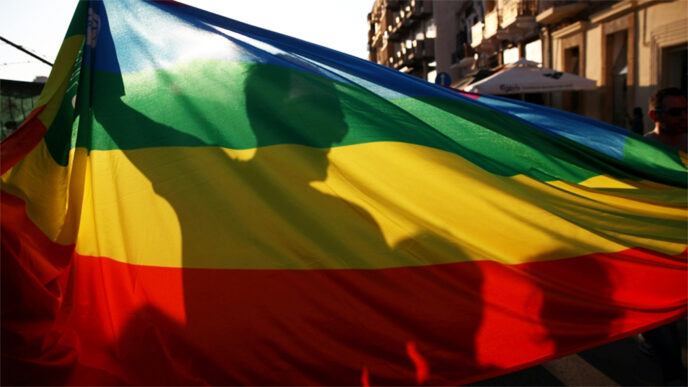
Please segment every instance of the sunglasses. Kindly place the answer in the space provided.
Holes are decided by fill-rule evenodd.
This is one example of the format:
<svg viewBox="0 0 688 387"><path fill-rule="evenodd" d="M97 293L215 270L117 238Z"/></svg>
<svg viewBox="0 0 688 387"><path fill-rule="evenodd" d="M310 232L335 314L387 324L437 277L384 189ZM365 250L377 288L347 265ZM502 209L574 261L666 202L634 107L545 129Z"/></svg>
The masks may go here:
<svg viewBox="0 0 688 387"><path fill-rule="evenodd" d="M664 113L666 113L671 116L678 116L682 114L687 114L688 112L688 107L676 107L678 108L660 109L655 109L655 112Z"/></svg>

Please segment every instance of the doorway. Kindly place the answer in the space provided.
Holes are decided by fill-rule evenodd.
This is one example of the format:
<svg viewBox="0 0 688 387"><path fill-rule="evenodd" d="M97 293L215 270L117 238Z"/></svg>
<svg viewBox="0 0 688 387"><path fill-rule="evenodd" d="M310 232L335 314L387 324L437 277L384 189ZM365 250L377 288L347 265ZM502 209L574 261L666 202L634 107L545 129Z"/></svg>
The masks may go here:
<svg viewBox="0 0 688 387"><path fill-rule="evenodd" d="M661 83L662 87L678 87L685 91L688 90L687 84L688 72L688 43L679 45L667 47L662 49L662 62Z"/></svg>
<svg viewBox="0 0 688 387"><path fill-rule="evenodd" d="M611 112L611 123L622 128L626 126L626 119L628 112L628 91L627 87L628 67L628 30L622 30L606 36L606 56L605 60L607 72L606 78L609 89L607 96L606 106Z"/></svg>

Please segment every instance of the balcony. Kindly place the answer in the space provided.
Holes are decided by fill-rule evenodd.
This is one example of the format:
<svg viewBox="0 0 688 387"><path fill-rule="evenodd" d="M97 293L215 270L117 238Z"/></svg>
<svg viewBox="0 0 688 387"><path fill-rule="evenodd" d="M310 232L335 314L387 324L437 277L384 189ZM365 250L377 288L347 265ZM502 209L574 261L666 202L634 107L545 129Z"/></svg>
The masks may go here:
<svg viewBox="0 0 688 387"><path fill-rule="evenodd" d="M400 33L400 29L401 25L399 24L392 24L388 25L387 30L389 40L393 41L397 41L399 40L401 35Z"/></svg>
<svg viewBox="0 0 688 387"><path fill-rule="evenodd" d="M394 19L394 26L395 24L396 28L400 28L403 20L404 20L404 13L402 10Z"/></svg>
<svg viewBox="0 0 688 387"><path fill-rule="evenodd" d="M400 40L401 35L401 31L400 30L401 24L392 23L387 26L387 30L386 32L388 39L395 42Z"/></svg>
<svg viewBox="0 0 688 387"><path fill-rule="evenodd" d="M479 46L480 46L483 41L483 34L484 24L483 22L479 22L477 23L471 27L471 47L475 48Z"/></svg>
<svg viewBox="0 0 688 387"><path fill-rule="evenodd" d="M415 49L410 49L412 50L409 50L405 53L404 64L408 66L416 62L418 58L417 58Z"/></svg>
<svg viewBox="0 0 688 387"><path fill-rule="evenodd" d="M388 26L389 38L394 41L398 41L403 38L406 32L411 30L409 28L416 24L417 20L410 17L410 12L406 13L403 9L399 13L394 16L393 22Z"/></svg>
<svg viewBox="0 0 688 387"><path fill-rule="evenodd" d="M497 42L499 36L503 35L498 31L494 32L490 38L485 38L485 28L483 22L479 22L471 27L471 47L479 52L493 52L498 49Z"/></svg>
<svg viewBox="0 0 688 387"><path fill-rule="evenodd" d="M537 13L537 2L530 0L505 0L502 9L502 18L501 27L506 28L513 24L518 22L522 18L527 18L529 17L534 18Z"/></svg>
<svg viewBox="0 0 688 387"><path fill-rule="evenodd" d="M480 52L490 52L495 51L498 47L497 45L499 37L499 16L498 10L496 8L486 14L484 22L478 22L471 27L471 47Z"/></svg>
<svg viewBox="0 0 688 387"><path fill-rule="evenodd" d="M417 21L417 19L412 17L412 13L410 11L404 14L405 18L402 22L404 27L408 27L416 23Z"/></svg>
<svg viewBox="0 0 688 387"><path fill-rule="evenodd" d="M501 34L497 37L501 40L521 41L537 33L537 24L535 16L537 12L537 2L532 0L505 0L501 12L502 20L500 24L501 28Z"/></svg>
<svg viewBox="0 0 688 387"><path fill-rule="evenodd" d="M483 36L483 39L487 40L495 36L499 27L499 14L497 8L492 11L488 12L485 16Z"/></svg>
<svg viewBox="0 0 688 387"><path fill-rule="evenodd" d="M574 3L562 4L555 3L555 4L536 15L536 22L542 24L552 24L557 23L582 11L587 7L587 3L576 2L572 2Z"/></svg>
<svg viewBox="0 0 688 387"><path fill-rule="evenodd" d="M403 66L405 61L406 55L406 48L403 46L397 46L394 50L393 54L390 58L393 67L397 69L398 69Z"/></svg>
<svg viewBox="0 0 688 387"><path fill-rule="evenodd" d="M428 39L424 40L415 40L412 47L401 46L394 52L392 57L389 60L390 65L396 69L409 68L411 69L416 68L424 61L432 60L435 54L434 45L434 39Z"/></svg>

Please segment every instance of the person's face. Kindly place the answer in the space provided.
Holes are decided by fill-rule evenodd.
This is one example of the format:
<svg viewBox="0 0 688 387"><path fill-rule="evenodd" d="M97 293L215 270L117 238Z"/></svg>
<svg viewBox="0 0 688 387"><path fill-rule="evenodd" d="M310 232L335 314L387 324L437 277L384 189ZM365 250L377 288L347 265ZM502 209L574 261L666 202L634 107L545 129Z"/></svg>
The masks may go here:
<svg viewBox="0 0 688 387"><path fill-rule="evenodd" d="M687 110L686 112L688 102L686 96L668 96L663 99L662 105L654 110L655 121L657 121L660 125L660 130L670 134L685 133L688 125Z"/></svg>

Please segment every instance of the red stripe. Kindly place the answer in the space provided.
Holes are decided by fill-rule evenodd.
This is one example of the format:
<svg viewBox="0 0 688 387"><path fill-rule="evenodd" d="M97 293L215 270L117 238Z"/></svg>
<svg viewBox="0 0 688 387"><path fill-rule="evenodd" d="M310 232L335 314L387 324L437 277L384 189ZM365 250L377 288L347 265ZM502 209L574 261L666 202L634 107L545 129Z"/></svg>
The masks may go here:
<svg viewBox="0 0 688 387"><path fill-rule="evenodd" d="M1 341L2 351L1 372L4 384L59 384L68 378L72 368L78 357L74 334L65 334L64 320L67 316L63 308L65 293L68 288L69 270L72 258L73 246L61 246L49 240L43 233L26 215L24 201L2 191L0 214L1 264L0 271L1 297Z"/></svg>
<svg viewBox="0 0 688 387"><path fill-rule="evenodd" d="M36 108L31 112L22 125L18 128L10 135L0 143L0 153L2 156L0 159L0 174L4 174L7 170L11 168L32 150L38 144L48 130L38 117L39 113L45 109L45 104Z"/></svg>
<svg viewBox="0 0 688 387"><path fill-rule="evenodd" d="M631 250L616 254L601 254L555 261L506 266L490 262L470 262L438 266L365 271L348 270L314 271L176 269L132 266L105 259L79 257L75 284L79 293L74 329L81 333L84 362L114 370L131 384L196 383L194 375L205 374L205 380L214 384L356 384L367 367L371 384L413 384L417 377L418 361L408 357L406 343L413 342L430 372L428 384L462 384L519 369L555 355L572 353L634 333L656 324L686 315L686 272L683 258L653 255Z"/></svg>
<svg viewBox="0 0 688 387"><path fill-rule="evenodd" d="M248 384L261 385L356 384L367 381L371 384L414 384L423 368L427 369L427 384L463 384L524 368L560 355L572 353L642 331L686 314L686 253L676 257L636 250L509 266L485 261L423 267L374 270L225 270L162 268L130 265L103 258L77 256L70 262L72 248L52 244L36 227L24 216L21 200L2 195L2 283L3 381L35 382L52 380L94 384ZM422 364L409 355L407 343L414 343L414 354L422 354Z"/></svg>
<svg viewBox="0 0 688 387"><path fill-rule="evenodd" d="M463 95L463 96L471 98L477 100L480 98L480 94L479 94L457 90L459 94Z"/></svg>

